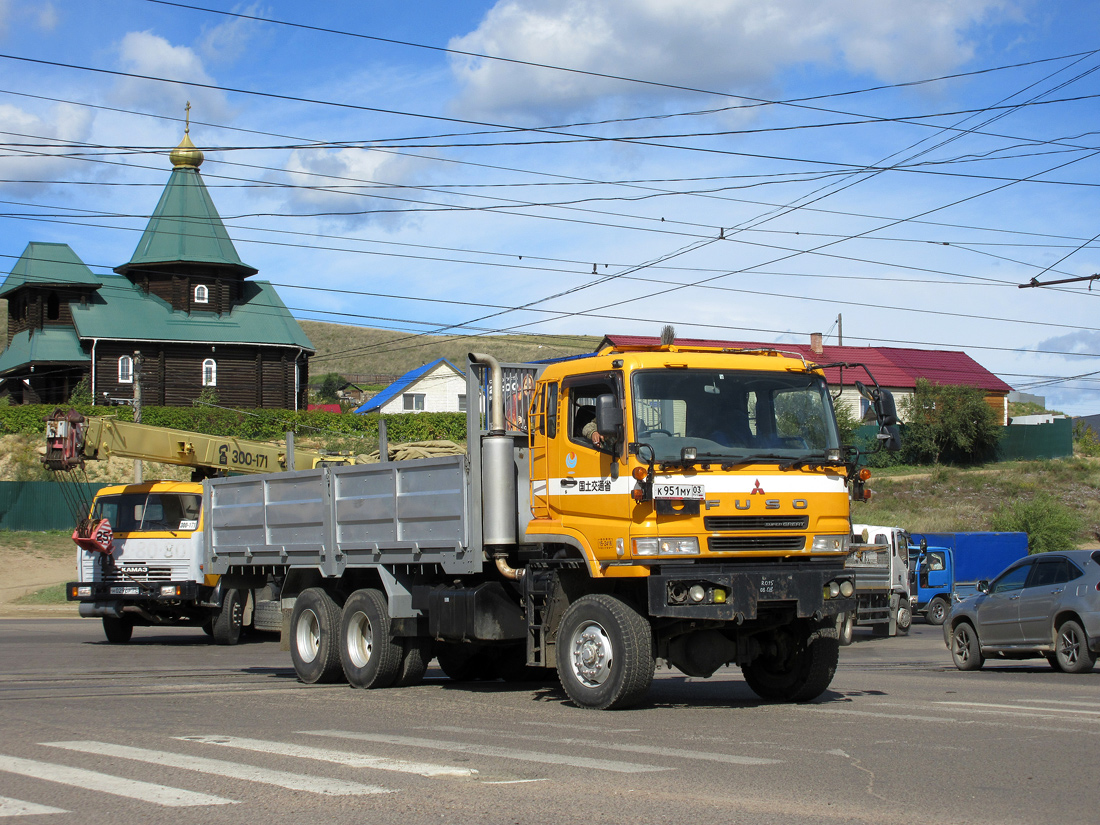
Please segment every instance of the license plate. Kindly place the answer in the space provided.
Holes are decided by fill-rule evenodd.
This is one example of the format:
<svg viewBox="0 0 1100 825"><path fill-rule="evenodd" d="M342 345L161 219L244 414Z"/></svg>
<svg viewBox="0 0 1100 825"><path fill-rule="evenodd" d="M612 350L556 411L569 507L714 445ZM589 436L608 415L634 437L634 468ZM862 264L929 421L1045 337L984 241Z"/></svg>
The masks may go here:
<svg viewBox="0 0 1100 825"><path fill-rule="evenodd" d="M701 500L705 498L704 484L680 484L660 483L654 485L653 492L654 499L682 499Z"/></svg>
<svg viewBox="0 0 1100 825"><path fill-rule="evenodd" d="M136 586L114 586L110 588L110 593L113 595L140 595L140 588Z"/></svg>

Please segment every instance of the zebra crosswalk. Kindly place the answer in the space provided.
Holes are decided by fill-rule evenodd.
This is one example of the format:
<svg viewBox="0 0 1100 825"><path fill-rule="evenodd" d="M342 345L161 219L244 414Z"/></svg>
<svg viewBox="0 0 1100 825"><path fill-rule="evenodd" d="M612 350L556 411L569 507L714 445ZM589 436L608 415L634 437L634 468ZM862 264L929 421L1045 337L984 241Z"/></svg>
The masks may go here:
<svg viewBox="0 0 1100 825"><path fill-rule="evenodd" d="M3 774L26 777L44 798L28 800L0 795L0 819L28 815L60 815L74 812L55 804L64 797L47 790L52 785L137 801L145 805L166 808L236 805L256 798L247 791L228 793L226 780L331 797L356 797L409 791L408 781L468 781L499 785L554 780L561 769L616 774L640 774L675 770L688 758L748 766L776 764L778 760L645 746L609 747L611 743L576 739L550 739L540 734L527 735L532 748L485 744L486 731L446 727L436 729L437 736L476 734L480 742L356 731L332 730L299 731L281 740L206 734L167 736L144 747L97 740L41 741L35 746L57 754L58 761L0 753L0 788L5 788ZM127 765L152 766L164 782L152 782L127 776ZM515 775L513 764L543 765L548 776ZM264 760L284 765L295 759L308 773L255 765ZM202 787L202 777L215 777L218 795L188 788ZM318 763L339 769L340 777L318 774ZM607 750L631 755L625 759L606 759ZM490 738L525 738L497 731ZM379 746L384 753L368 753L361 748ZM423 761L425 751L443 762ZM408 758L393 757L394 749L410 754ZM148 770L134 769L135 775L148 776ZM96 769L82 767L90 758ZM240 762L224 756L240 754ZM591 756L578 752L591 748Z"/></svg>

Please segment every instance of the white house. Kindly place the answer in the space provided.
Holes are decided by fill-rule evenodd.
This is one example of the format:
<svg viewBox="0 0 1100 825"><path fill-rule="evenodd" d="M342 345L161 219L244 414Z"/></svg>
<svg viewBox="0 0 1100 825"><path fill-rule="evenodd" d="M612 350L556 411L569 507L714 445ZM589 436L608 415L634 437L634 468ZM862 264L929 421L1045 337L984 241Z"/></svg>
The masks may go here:
<svg viewBox="0 0 1100 825"><path fill-rule="evenodd" d="M386 414L424 412L466 412L466 378L463 372L448 360L441 358L406 373L356 409L356 413L381 413Z"/></svg>

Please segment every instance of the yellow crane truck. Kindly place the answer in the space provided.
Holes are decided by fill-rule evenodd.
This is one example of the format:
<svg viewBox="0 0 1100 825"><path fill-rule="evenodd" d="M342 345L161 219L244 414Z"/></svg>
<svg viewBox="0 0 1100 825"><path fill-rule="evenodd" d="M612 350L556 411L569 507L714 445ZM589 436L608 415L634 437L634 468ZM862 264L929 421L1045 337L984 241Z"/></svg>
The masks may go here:
<svg viewBox="0 0 1100 825"><path fill-rule="evenodd" d="M468 455L204 481L206 571L240 592L259 585L274 571L283 578L284 637L298 676L305 683L346 680L356 688L382 688L418 682L433 655L450 678L523 678L535 668L555 668L567 696L581 708L630 707L647 694L658 660L693 677L709 677L723 665L739 665L750 688L767 701L809 701L829 687L838 660L837 615L856 609L851 574L843 569L851 535L850 502L869 496L855 450L841 446L823 368L777 349L737 350L664 344L628 345L611 341L592 354L550 363L501 365L489 354L468 356ZM860 389L873 405L885 447L898 446L894 400L872 380Z"/></svg>
<svg viewBox="0 0 1100 825"><path fill-rule="evenodd" d="M352 460L286 445L209 435L57 410L47 420L45 467L63 473L83 467L84 462L119 457L189 467L193 470L191 482L159 481L111 486L99 490L72 536L77 546L77 581L67 584L67 599L78 602L81 617L101 617L107 641L120 644L130 640L135 625L202 626L217 644L237 644L243 627L278 632L282 626L277 579L270 579L247 589L224 588L219 576L206 569L203 539L202 478L231 472L250 474L317 467L322 464Z"/></svg>

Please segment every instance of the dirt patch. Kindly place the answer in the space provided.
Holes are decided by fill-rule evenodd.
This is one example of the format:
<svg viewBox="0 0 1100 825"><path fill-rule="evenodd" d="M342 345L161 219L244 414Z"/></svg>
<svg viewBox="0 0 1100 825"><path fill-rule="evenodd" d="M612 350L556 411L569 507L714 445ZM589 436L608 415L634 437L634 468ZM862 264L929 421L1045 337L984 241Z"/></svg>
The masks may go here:
<svg viewBox="0 0 1100 825"><path fill-rule="evenodd" d="M8 549L0 550L0 561L6 571L0 585L0 617L75 617L78 611L75 602L56 605L19 605L14 602L21 597L60 583L74 581L76 574L76 551L74 546L71 555L67 558L15 551Z"/></svg>

